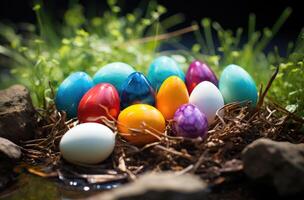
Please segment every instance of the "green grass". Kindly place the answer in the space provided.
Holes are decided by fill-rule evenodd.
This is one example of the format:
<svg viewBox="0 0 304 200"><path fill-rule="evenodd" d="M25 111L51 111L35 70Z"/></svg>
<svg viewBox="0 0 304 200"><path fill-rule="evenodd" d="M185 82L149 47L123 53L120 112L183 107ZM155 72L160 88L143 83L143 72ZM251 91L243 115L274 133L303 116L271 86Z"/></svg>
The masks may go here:
<svg viewBox="0 0 304 200"><path fill-rule="evenodd" d="M290 8L284 10L272 27L261 30L256 30L256 18L254 14L250 15L248 21L248 28L239 28L235 31L223 29L220 24L209 19L202 19L200 23L193 22L194 27L199 26L193 33L197 41L190 50L178 42L178 38L174 37L164 40L159 40L159 35L167 32L168 28L175 26L183 21L183 15L176 14L160 21L160 17L166 12L166 8L153 1L125 15L121 15L121 9L115 0L108 0L109 10L99 17L87 11L85 16L83 6L71 2L69 9L65 12L62 22L53 21L51 14L45 8L42 1L38 1L33 7L37 15L37 25L23 24L19 26L0 23L0 41L5 41L0 46L0 52L6 65L12 73L8 75L1 72L1 86L4 87L12 83L23 83L30 89L34 104L38 107L44 107L53 102L50 85L56 89L63 79L73 72L78 71L85 71L92 75L102 66L110 62L120 61L128 63L139 71L146 72L151 61L160 53L170 55L180 63L185 71L192 59L200 59L208 62L218 76L226 65L234 63L244 67L254 78L258 86L261 84L265 86L273 71L274 67L280 66L280 72L269 93L270 98L298 114L304 116L303 72L304 52L303 31L297 41L289 44L287 56L281 57L276 46L270 53L265 53L265 49L288 18L292 12ZM163 52L158 52L160 45L168 41L179 50ZM245 43L240 40L244 37L248 39ZM219 41L219 48L216 48L215 41ZM152 38L145 40L146 36Z"/></svg>
<svg viewBox="0 0 304 200"><path fill-rule="evenodd" d="M124 16L120 14L120 8L116 5L114 1L109 1L110 10L105 12L102 16L96 16L87 19L81 6L77 4L72 4L70 9L64 14L64 20L63 25L59 25L52 21L44 8L42 3L36 4L33 8L37 14L38 30L35 30L36 26L28 25L27 32L23 35L18 35L16 28L4 24L0 24L1 36L7 42L0 46L0 53L9 58L11 71L15 81L26 85L31 90L34 104L39 107L44 107L51 101L50 86L51 84L55 89L62 81L66 77L71 73L77 71L85 71L92 75L102 66L110 62L120 61L128 63L140 71L144 71L154 57L159 44L158 40L142 43L136 42L136 40L150 35L156 35L165 31L169 26L173 26L183 20L180 16L176 15L171 23L166 26L160 26L159 17L166 12L166 9L152 1L149 3L145 12L139 9Z"/></svg>

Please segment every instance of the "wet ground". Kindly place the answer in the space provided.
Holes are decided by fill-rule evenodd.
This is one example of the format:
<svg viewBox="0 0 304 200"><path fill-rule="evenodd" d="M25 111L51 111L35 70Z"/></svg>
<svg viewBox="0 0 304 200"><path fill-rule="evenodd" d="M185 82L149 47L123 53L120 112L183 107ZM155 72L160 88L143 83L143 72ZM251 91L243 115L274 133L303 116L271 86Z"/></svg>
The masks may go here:
<svg viewBox="0 0 304 200"><path fill-rule="evenodd" d="M43 178L28 173L24 173L18 176L17 181L5 190L0 193L0 199L13 200L41 200L72 199L84 199L102 191L85 191L86 189L82 191L76 190L72 187L68 187L63 185L55 180ZM246 177L240 176L228 184L212 187L207 199L214 200L247 200L270 199L278 199L276 200L285 199L303 199L299 196L291 197L279 197L273 189L265 187L261 187L257 182L254 183L249 181Z"/></svg>

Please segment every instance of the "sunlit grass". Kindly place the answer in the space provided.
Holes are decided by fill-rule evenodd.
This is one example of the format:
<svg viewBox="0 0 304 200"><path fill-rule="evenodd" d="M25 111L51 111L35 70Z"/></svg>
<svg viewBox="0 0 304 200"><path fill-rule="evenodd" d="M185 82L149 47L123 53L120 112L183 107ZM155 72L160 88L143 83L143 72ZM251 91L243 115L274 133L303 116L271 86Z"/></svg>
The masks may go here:
<svg viewBox="0 0 304 200"><path fill-rule="evenodd" d="M165 33L168 29L184 21L182 15L174 15L160 21L160 17L166 12L166 8L151 0L144 8L134 9L133 13L121 14L121 8L117 5L116 1L108 0L109 8L102 16L85 16L83 6L73 3L63 16L63 22L59 23L52 20L51 16L45 8L42 2L36 4L33 8L37 15L37 26L23 23L21 27L12 25L0 24L0 36L4 42L0 47L0 54L4 56L7 65L11 72L11 76L1 73L1 86L16 82L24 84L30 89L34 103L38 107L44 107L53 101L50 85L56 89L63 79L73 72L78 71L85 71L92 75L102 66L110 62L120 61L128 63L139 71L146 72L151 61L159 54L168 54L177 60L185 71L192 59L200 59L206 61L219 76L222 69L227 65L233 63L244 67L254 78L258 86L262 84L265 86L274 68L280 66L280 72L270 92L271 98L303 116L304 103L303 84L304 86L303 74L304 48L303 33L300 34L298 41L289 44L286 56L279 55L277 47L265 54L265 50L292 12L290 8L285 9L271 28L265 28L261 30L256 30L256 18L254 14L250 15L248 19L248 27L235 30L226 30L218 23L206 18L199 23L194 22L193 26L189 28L185 32L193 31L196 42L190 49L184 46L176 40L176 36L184 32ZM160 44L170 42L177 50L159 52ZM242 41L245 37L246 41Z"/></svg>

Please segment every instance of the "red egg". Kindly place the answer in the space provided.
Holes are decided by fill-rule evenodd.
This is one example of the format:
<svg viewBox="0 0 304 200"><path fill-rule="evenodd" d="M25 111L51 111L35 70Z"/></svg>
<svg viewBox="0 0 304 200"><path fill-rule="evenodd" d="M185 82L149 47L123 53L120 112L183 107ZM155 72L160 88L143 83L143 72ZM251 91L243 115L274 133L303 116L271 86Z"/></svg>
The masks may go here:
<svg viewBox="0 0 304 200"><path fill-rule="evenodd" d="M102 116L103 116L111 120L113 118L117 118L120 111L120 102L119 95L117 91L113 85L106 83L102 83L95 86L88 91L82 98L79 104L78 109L78 119L80 123L88 122L92 122L103 123Z"/></svg>
<svg viewBox="0 0 304 200"><path fill-rule="evenodd" d="M206 63L196 60L190 64L190 65L186 74L186 79L185 77L187 88L190 95L192 91L200 82L207 81L208 81L212 83L216 86L218 86L218 80L214 73L211 69Z"/></svg>

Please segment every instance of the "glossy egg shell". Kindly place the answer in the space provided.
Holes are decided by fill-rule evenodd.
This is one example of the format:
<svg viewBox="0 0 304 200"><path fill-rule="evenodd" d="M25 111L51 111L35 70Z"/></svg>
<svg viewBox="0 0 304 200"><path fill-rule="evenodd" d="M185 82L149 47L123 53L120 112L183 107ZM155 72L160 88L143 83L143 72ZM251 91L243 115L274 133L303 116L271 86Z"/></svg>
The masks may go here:
<svg viewBox="0 0 304 200"><path fill-rule="evenodd" d="M97 85L92 88L84 95L79 104L78 111L78 119L80 123L89 122L94 122L103 123L102 119L101 118L102 116L106 117L111 120L112 118L116 119L120 111L120 102L118 93L114 86L110 84L106 83L102 83Z"/></svg>
<svg viewBox="0 0 304 200"><path fill-rule="evenodd" d="M219 84L219 88L223 96L225 103L240 102L250 101L252 106L255 106L257 102L258 95L256 85L254 81L250 75L242 68L239 66L232 64L226 67L223 71L220 78Z"/></svg>
<svg viewBox="0 0 304 200"><path fill-rule="evenodd" d="M165 120L161 113L157 109L152 106L145 104L136 104L131 106L130 106L125 109L119 114L118 121L118 126L119 134L125 139L132 144L140 146L154 142L158 141L158 138L144 131L145 129L148 130L154 134L157 135L163 134L165 130ZM141 132L135 132L129 129L137 129Z"/></svg>
<svg viewBox="0 0 304 200"><path fill-rule="evenodd" d="M163 115L167 120L173 119L174 114L176 111L180 106L189 102L189 97L187 89L184 83L179 77L175 76L171 76L164 81L159 90L156 97L156 107Z"/></svg>
<svg viewBox="0 0 304 200"><path fill-rule="evenodd" d="M109 83L113 85L117 90L120 94L122 87L122 85L131 73L135 72L135 70L129 65L125 63L121 62L114 62L104 66L96 72L93 78L93 80L95 84L104 83Z"/></svg>
<svg viewBox="0 0 304 200"><path fill-rule="evenodd" d="M125 108L131 105L140 103L143 104L148 104L154 106L155 104L155 93L149 81L148 80L142 73L138 72L133 72L127 79L124 83L122 87L122 91L120 96L121 102L121 108Z"/></svg>
<svg viewBox="0 0 304 200"><path fill-rule="evenodd" d="M207 64L203 62L196 60L190 64L190 65L187 71L185 80L189 94L191 94L192 91L195 87L197 85L201 82L206 81L212 82L215 86L218 86L218 80L215 75L215 74Z"/></svg>
<svg viewBox="0 0 304 200"><path fill-rule="evenodd" d="M203 81L196 86L192 92L190 96L189 102L197 106L201 112L205 114L208 120L208 124L210 125L214 120L216 115L217 110L223 107L224 105L224 101L222 96L218 88L212 83L208 81ZM219 114L223 114L220 111Z"/></svg>
<svg viewBox="0 0 304 200"><path fill-rule="evenodd" d="M90 76L84 72L75 72L68 76L60 85L56 94L55 101L56 106L58 110L63 111L67 113L68 118L72 118L77 116L77 109L80 101L83 96L88 90L94 86L93 82Z"/></svg>
<svg viewBox="0 0 304 200"><path fill-rule="evenodd" d="M178 136L186 137L191 138L204 137L206 134L208 130L208 123L207 118L195 105L191 104L185 104L178 108L178 109L175 113L174 118L174 122L175 134Z"/></svg>
<svg viewBox="0 0 304 200"><path fill-rule="evenodd" d="M61 139L59 146L61 154L65 160L77 164L77 163L88 164L96 164L101 162L108 158L113 151L115 144L115 136L111 129L101 124L95 123L83 123L72 128L65 133Z"/></svg>
<svg viewBox="0 0 304 200"><path fill-rule="evenodd" d="M159 91L158 90L161 85L168 77L173 76L177 76L183 80L184 82L185 77L184 73L179 67L175 60L169 57L165 56L161 56L161 57L156 58L151 64L149 68L148 74L147 76L151 84L155 91Z"/></svg>

